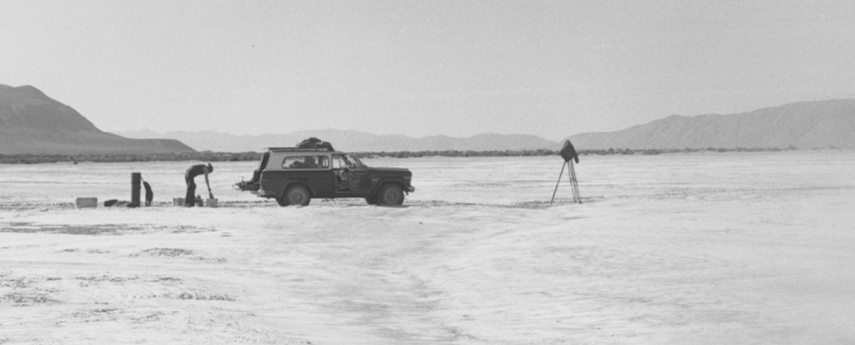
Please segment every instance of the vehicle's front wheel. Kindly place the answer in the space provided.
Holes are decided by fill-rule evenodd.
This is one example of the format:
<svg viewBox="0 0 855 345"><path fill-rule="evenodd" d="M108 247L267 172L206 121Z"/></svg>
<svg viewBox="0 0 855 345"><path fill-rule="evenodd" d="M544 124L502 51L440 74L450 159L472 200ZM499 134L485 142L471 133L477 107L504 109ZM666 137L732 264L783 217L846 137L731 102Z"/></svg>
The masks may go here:
<svg viewBox="0 0 855 345"><path fill-rule="evenodd" d="M402 204L404 200L404 194L402 189L399 185L395 184L387 184L382 187L379 192L376 200L377 204L382 205L397 206Z"/></svg>
<svg viewBox="0 0 855 345"><path fill-rule="evenodd" d="M305 206L309 205L311 198L309 190L305 186L297 185L288 188L282 197L276 199L280 206L291 206L289 205Z"/></svg>

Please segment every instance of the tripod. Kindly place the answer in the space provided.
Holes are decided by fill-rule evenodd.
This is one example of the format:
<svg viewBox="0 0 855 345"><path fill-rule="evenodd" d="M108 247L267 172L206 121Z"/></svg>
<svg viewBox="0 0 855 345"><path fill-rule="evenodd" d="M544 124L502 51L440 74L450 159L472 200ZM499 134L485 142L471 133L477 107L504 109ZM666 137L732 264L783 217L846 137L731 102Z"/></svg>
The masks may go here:
<svg viewBox="0 0 855 345"><path fill-rule="evenodd" d="M559 185L564 171L565 167L569 165L569 169L568 172L573 194L573 202L581 204L582 203L578 188L578 184L575 172L574 165L572 160L568 160L563 163L556 185L555 189L553 193L552 199L549 203L553 203Z"/></svg>

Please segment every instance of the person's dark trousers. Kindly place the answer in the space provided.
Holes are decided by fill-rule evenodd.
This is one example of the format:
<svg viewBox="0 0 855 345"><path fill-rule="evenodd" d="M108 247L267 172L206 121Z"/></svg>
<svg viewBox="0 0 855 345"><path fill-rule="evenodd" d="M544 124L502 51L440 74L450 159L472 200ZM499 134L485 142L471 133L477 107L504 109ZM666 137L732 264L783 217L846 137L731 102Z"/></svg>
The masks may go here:
<svg viewBox="0 0 855 345"><path fill-rule="evenodd" d="M185 177L185 181L187 185L187 189L185 197L185 202L184 207L191 207L195 206L196 201L195 196L196 185L194 181L194 176L189 176L189 175Z"/></svg>

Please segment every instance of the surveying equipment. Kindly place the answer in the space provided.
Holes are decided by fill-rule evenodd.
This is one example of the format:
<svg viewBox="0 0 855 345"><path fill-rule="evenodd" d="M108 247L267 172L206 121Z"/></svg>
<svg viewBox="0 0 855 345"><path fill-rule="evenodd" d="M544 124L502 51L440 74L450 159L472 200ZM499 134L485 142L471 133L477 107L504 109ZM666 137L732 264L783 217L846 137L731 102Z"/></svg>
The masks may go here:
<svg viewBox="0 0 855 345"><path fill-rule="evenodd" d="M566 166L569 166L568 174L573 194L573 202L581 204L582 203L578 188L578 184L573 161L579 163L578 155L575 149L569 140L566 140L563 147L559 153L564 160L553 194L552 199L549 203L553 203L555 196Z"/></svg>

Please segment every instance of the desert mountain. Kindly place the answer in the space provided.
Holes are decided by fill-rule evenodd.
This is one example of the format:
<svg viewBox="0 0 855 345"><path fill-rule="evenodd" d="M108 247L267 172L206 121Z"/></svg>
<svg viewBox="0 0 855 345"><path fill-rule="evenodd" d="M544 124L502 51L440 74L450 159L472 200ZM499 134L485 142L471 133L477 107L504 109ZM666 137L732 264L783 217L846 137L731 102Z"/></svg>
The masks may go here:
<svg viewBox="0 0 855 345"><path fill-rule="evenodd" d="M121 135L138 138L148 138L161 137L177 139L198 150L229 152L260 151L267 147L284 146L293 146L307 137L317 137L332 143L336 149L355 152L360 151L425 151L448 150L473 150L478 151L501 150L548 149L560 149L560 143L530 135L483 134L467 138L461 138L445 136L432 136L417 138L401 135L377 135L358 131L338 130L319 130L315 131L300 131L288 134L272 134L253 136L245 135L241 136L215 132L179 132L157 133L148 131L138 132L120 132Z"/></svg>
<svg viewBox="0 0 855 345"><path fill-rule="evenodd" d="M648 123L613 132L603 133L586 133L574 135L569 138L579 150L589 150L614 148L647 149L718 148L786 148L792 146L802 149L838 147L839 148L855 148L855 100L847 99L796 103L761 109L745 113L726 115L713 114L690 117L674 115Z"/></svg>
<svg viewBox="0 0 855 345"><path fill-rule="evenodd" d="M0 84L0 154L66 154L89 153L136 153L141 154L150 153L193 152L191 148L176 140L152 139L130 139L101 131L88 120L72 108L48 97L44 93L32 86L12 87Z"/></svg>

